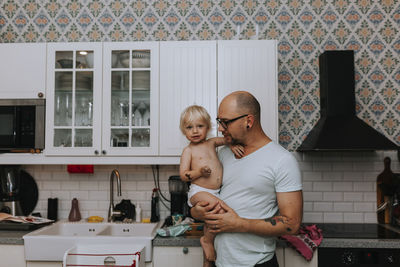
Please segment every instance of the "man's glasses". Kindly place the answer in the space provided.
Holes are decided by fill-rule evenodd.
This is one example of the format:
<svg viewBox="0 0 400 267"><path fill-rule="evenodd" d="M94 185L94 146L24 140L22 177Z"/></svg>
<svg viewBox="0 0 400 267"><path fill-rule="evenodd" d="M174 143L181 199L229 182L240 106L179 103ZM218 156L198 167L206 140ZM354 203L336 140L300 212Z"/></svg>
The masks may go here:
<svg viewBox="0 0 400 267"><path fill-rule="evenodd" d="M242 115L238 117L228 120L217 118L216 119L219 124L226 130L228 128L229 124L241 118L248 116L248 114L244 114L246 115Z"/></svg>

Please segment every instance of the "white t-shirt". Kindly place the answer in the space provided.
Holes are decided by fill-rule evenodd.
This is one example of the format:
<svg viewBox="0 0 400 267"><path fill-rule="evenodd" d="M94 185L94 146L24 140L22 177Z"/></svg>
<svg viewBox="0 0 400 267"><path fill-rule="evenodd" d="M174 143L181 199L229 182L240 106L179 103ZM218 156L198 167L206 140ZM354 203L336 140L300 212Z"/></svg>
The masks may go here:
<svg viewBox="0 0 400 267"><path fill-rule="evenodd" d="M300 171L296 160L292 154L279 145L274 142L271 142L247 156L237 160L229 147L223 147L219 152L219 158L223 166L223 184L220 193L220 198L229 206L241 217L251 219L265 219L273 216L278 212L278 207L276 197L276 192L289 192L301 190L302 188ZM221 233L217 235L214 243L217 254L217 258L216 265L219 267L250 266L270 260L273 256L275 251L275 237L269 237L246 233Z"/></svg>

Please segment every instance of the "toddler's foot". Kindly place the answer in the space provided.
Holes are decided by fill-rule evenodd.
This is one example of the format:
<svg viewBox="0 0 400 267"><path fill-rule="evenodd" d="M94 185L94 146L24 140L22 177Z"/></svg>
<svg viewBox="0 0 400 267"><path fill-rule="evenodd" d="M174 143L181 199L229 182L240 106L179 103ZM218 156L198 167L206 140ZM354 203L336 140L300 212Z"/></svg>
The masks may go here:
<svg viewBox="0 0 400 267"><path fill-rule="evenodd" d="M216 260L216 256L213 244L212 243L206 242L204 236L200 238L200 242L203 249L204 254L205 256L205 260L211 262Z"/></svg>

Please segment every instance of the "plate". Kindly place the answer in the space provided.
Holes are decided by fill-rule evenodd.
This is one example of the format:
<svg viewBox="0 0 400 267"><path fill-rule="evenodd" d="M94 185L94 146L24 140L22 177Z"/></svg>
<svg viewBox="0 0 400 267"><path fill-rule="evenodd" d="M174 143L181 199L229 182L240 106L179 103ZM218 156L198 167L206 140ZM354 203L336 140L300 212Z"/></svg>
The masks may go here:
<svg viewBox="0 0 400 267"><path fill-rule="evenodd" d="M37 184L34 179L30 174L23 170L21 170L20 175L20 204L22 212L24 216L28 216L34 209L35 208L38 201L38 188Z"/></svg>

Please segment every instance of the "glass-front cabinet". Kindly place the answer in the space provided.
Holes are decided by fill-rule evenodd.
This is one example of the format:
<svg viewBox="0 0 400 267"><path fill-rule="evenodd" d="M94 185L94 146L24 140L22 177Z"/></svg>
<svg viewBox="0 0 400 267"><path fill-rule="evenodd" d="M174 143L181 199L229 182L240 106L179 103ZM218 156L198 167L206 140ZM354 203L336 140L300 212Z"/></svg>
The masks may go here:
<svg viewBox="0 0 400 267"><path fill-rule="evenodd" d="M107 153L111 155L158 155L158 79L159 57L159 44L156 42L141 42L139 43L104 43L103 58L104 69L103 78L103 85L104 89L103 98L103 146Z"/></svg>
<svg viewBox="0 0 400 267"><path fill-rule="evenodd" d="M83 156L104 155L119 156L158 155L158 76L159 48L158 42L141 42L139 43L60 43L48 45L47 72L47 95L46 112L47 116L46 139L46 155L79 155Z"/></svg>
<svg viewBox="0 0 400 267"><path fill-rule="evenodd" d="M46 154L51 155L94 155L100 153L101 143L101 119L102 105L101 101L102 93L102 43L59 43L57 44L48 44L47 69L46 125Z"/></svg>

